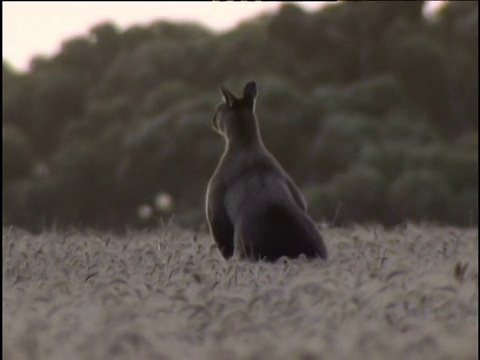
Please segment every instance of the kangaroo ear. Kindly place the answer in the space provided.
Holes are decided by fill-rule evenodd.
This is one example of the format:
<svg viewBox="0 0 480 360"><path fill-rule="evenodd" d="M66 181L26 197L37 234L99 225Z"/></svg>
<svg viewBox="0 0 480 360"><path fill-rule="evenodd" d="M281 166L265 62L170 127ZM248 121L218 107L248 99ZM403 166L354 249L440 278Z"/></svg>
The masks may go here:
<svg viewBox="0 0 480 360"><path fill-rule="evenodd" d="M226 104L230 107L237 101L236 97L227 89L225 87L221 86L221 92L224 100Z"/></svg>
<svg viewBox="0 0 480 360"><path fill-rule="evenodd" d="M257 94L257 86L255 81L251 81L247 83L244 89L244 100L245 100L250 104L253 106L253 104L256 98Z"/></svg>

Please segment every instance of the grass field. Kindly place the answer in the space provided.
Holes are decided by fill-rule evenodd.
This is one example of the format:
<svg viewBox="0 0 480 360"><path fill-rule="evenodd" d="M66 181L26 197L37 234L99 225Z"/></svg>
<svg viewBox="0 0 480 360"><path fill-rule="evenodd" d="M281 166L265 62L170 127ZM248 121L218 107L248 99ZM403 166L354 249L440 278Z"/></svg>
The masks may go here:
<svg viewBox="0 0 480 360"><path fill-rule="evenodd" d="M207 234L189 232L171 226L148 232L133 232L120 236L92 231L51 232L36 236L13 228L3 230L3 331L4 359L60 360L71 359L297 359L305 360L322 359L382 359L477 359L478 352L478 229L462 229L424 225L408 225L391 231L378 226L322 230L331 256L329 261L281 260L274 264L224 261Z"/></svg>

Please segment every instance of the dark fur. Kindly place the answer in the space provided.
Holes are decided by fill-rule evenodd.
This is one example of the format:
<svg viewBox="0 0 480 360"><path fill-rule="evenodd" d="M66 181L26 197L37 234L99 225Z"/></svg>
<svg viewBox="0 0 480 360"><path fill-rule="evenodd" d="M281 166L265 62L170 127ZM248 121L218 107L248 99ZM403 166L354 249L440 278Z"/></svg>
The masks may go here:
<svg viewBox="0 0 480 360"><path fill-rule="evenodd" d="M209 183L207 190L207 217L211 233L224 257L228 258L235 254L239 258L275 260L282 256L294 258L304 253L307 257L320 257L327 260L327 250L316 225L307 213L305 200L296 185L262 143L254 108L257 91L255 82L250 82L245 86L243 98L238 99L229 91L222 87L224 102L218 106L213 122L214 130L226 138L226 149Z"/></svg>

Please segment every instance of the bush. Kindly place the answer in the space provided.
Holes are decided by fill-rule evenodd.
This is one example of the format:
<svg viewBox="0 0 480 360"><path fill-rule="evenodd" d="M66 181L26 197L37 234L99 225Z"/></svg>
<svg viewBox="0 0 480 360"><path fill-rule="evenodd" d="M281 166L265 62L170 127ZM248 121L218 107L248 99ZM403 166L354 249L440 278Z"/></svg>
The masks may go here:
<svg viewBox="0 0 480 360"><path fill-rule="evenodd" d="M146 96L140 107L139 113L144 117L149 117L160 114L163 111L165 111L183 100L190 98L194 98L198 95L198 91L185 83L178 81L173 81L160 84Z"/></svg>
<svg viewBox="0 0 480 360"><path fill-rule="evenodd" d="M404 111L412 109L407 97L398 81L393 76L380 76L357 83L345 89L344 96L345 108L371 115L377 117L395 109L400 109Z"/></svg>
<svg viewBox="0 0 480 360"><path fill-rule="evenodd" d="M354 113L339 113L328 114L322 121L320 133L312 141L308 152L311 153L309 161L316 165L309 171L314 180L324 182L328 180L333 176L344 171L357 162L360 153L363 146L375 141L377 136L376 132L375 123L369 117L362 114Z"/></svg>
<svg viewBox="0 0 480 360"><path fill-rule="evenodd" d="M437 144L430 144L423 146L417 146L404 142L392 142L381 145L371 145L363 147L359 160L361 163L371 166L379 170L385 178L390 181L395 179L403 172L412 170L431 169L438 171L442 170L441 166L444 155L444 151L443 147Z"/></svg>
<svg viewBox="0 0 480 360"><path fill-rule="evenodd" d="M358 166L354 166L346 172L335 177L331 181L337 202L341 207L338 212L338 218L343 221L355 222L369 220L377 220L383 213L383 201L386 184L380 172L373 168Z"/></svg>
<svg viewBox="0 0 480 360"><path fill-rule="evenodd" d="M461 191L460 193L451 196L448 203L448 210L446 218L446 221L462 226L466 226L470 227L474 226L478 226L478 204L479 200L478 193L478 188L472 188Z"/></svg>
<svg viewBox="0 0 480 360"><path fill-rule="evenodd" d="M32 147L29 140L22 130L14 126L3 126L3 180L6 181L27 177L31 174L34 163L34 156Z"/></svg>
<svg viewBox="0 0 480 360"><path fill-rule="evenodd" d="M328 184L316 188L310 192L312 207L312 213L314 216L325 217L332 221L335 216L337 221L348 222L378 220L383 213L384 205L384 195L386 187L386 183L379 171L370 167L354 166L347 171L334 177Z"/></svg>
<svg viewBox="0 0 480 360"><path fill-rule="evenodd" d="M176 205L176 211L180 212L203 206L204 193L209 178L222 152L224 146L223 139L214 133L211 128L211 120L213 116L213 110L209 108L214 100L208 99L204 101L187 102L171 108L163 115L145 124L139 124L125 140L122 146L120 162L118 172L118 180L122 197L128 197L125 201L128 206L128 217L134 217L136 209L142 204L151 202L157 193L166 192L172 196Z"/></svg>
<svg viewBox="0 0 480 360"><path fill-rule="evenodd" d="M478 153L472 153L453 150L445 150L442 166L443 174L448 180L454 190L459 191L471 188L478 187Z"/></svg>
<svg viewBox="0 0 480 360"><path fill-rule="evenodd" d="M31 226L32 220L32 209L29 209L27 198L33 184L33 180L24 178L22 179L17 179L6 182L3 183L3 207L4 211L3 218L3 226L14 225L23 227L27 227Z"/></svg>
<svg viewBox="0 0 480 360"><path fill-rule="evenodd" d="M318 185L306 189L304 193L308 204L308 210L312 217L316 220L326 221L330 222L335 223L336 219L336 211L339 206L334 192L330 183Z"/></svg>
<svg viewBox="0 0 480 360"><path fill-rule="evenodd" d="M447 206L450 193L446 180L439 171L425 170L409 170L405 171L392 182L388 188L386 200L387 204L387 208L394 222L400 222L406 219L420 221L427 220L431 221L444 219L448 211Z"/></svg>
<svg viewBox="0 0 480 360"><path fill-rule="evenodd" d="M457 150L460 151L468 153L478 153L478 148L479 150L478 143L478 131L476 132L468 132L457 138L451 143L452 148Z"/></svg>

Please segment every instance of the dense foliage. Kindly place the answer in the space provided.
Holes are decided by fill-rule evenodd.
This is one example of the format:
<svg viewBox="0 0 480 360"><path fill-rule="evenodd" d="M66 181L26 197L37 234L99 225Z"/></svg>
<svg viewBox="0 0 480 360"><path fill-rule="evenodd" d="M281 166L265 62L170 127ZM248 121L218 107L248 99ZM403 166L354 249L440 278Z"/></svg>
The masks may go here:
<svg viewBox="0 0 480 360"><path fill-rule="evenodd" d="M19 73L3 61L3 160L4 222L34 229L52 225L84 225L100 227L148 226L173 213L181 224L198 225L204 220L203 209L205 187L223 149L223 141L210 128L215 106L220 101L219 84L225 84L238 93L246 81L256 79L260 89L257 110L265 143L306 193L313 217L338 224L347 222L380 221L388 225L409 220L429 220L467 226L478 222L478 2L449 2L432 20L422 16L423 2L344 2L309 14L293 4L283 5L277 13L260 16L220 35L195 24L176 24L163 21L122 30L112 23L97 24L88 34L65 41L59 53L51 58L35 57L27 73Z"/></svg>

